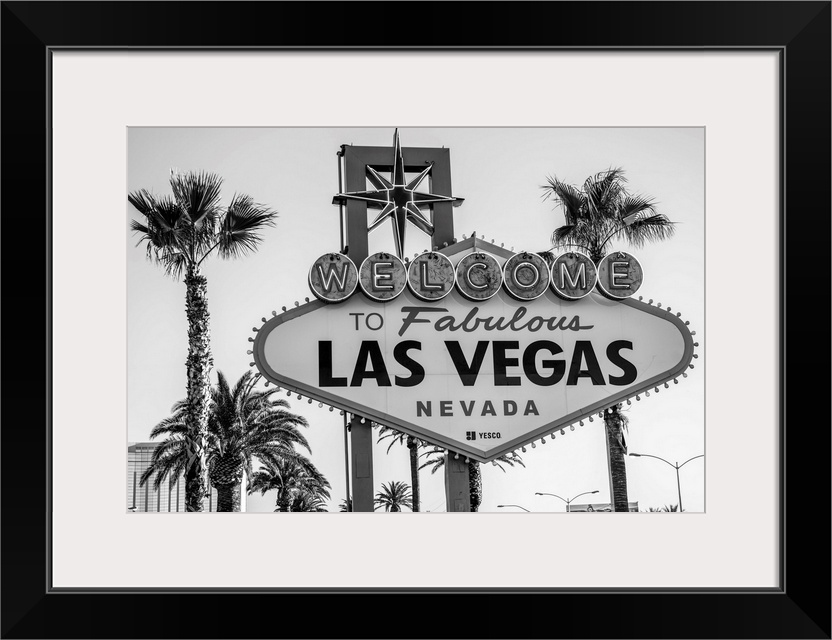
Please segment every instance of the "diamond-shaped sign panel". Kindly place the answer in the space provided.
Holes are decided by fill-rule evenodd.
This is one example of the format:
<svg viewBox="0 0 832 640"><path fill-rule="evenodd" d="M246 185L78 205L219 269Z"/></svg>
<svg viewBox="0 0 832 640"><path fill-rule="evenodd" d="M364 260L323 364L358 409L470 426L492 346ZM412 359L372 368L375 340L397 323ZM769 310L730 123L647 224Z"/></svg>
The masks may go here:
<svg viewBox="0 0 832 640"><path fill-rule="evenodd" d="M316 300L269 319L256 334L253 359L262 375L277 385L413 435L480 461L487 461L681 375L693 357L693 340L684 322L666 310L633 300L610 300L594 293L575 301L561 299L550 289L534 300L518 300L503 289L489 299L474 302L455 290L436 302L421 300L408 289L393 300L378 303L358 293L338 305Z"/></svg>

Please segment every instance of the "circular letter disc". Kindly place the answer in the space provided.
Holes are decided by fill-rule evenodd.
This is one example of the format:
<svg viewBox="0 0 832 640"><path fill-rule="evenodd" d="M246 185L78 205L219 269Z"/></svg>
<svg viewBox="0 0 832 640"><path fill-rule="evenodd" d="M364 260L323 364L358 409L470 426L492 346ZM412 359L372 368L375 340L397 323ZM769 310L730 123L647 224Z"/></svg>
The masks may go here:
<svg viewBox="0 0 832 640"><path fill-rule="evenodd" d="M460 292L469 299L476 301L490 299L498 292L502 282L502 272L499 264L495 258L485 253L471 253L462 258L456 267L457 285Z"/></svg>
<svg viewBox="0 0 832 640"><path fill-rule="evenodd" d="M321 256L311 266L308 278L310 289L317 298L326 302L335 303L344 301L352 295L356 288L358 281L358 272L356 266L347 256L337 253L329 253Z"/></svg>
<svg viewBox="0 0 832 640"><path fill-rule="evenodd" d="M455 283L455 272L453 264L445 255L434 252L428 252L417 256L408 266L408 285L416 297L426 301L433 301L441 299L450 293Z"/></svg>
<svg viewBox="0 0 832 640"><path fill-rule="evenodd" d="M598 279L596 267L588 255L579 252L569 252L557 256L551 268L551 287L555 294L565 300L578 300L589 294L595 287Z"/></svg>
<svg viewBox="0 0 832 640"><path fill-rule="evenodd" d="M406 286L407 278L407 271L402 261L396 256L384 252L380 252L369 256L363 261L359 271L359 282L362 289L369 298L381 302L392 300L400 294Z"/></svg>
<svg viewBox="0 0 832 640"><path fill-rule="evenodd" d="M643 278L643 269L635 257L625 252L616 251L605 256L598 265L598 278L597 289L605 296L612 299L625 299L636 293L642 284Z"/></svg>
<svg viewBox="0 0 832 640"><path fill-rule="evenodd" d="M544 259L535 253L523 252L510 257L506 262L503 269L504 287L514 297L520 300L533 300L541 296L546 290L549 285L549 269Z"/></svg>

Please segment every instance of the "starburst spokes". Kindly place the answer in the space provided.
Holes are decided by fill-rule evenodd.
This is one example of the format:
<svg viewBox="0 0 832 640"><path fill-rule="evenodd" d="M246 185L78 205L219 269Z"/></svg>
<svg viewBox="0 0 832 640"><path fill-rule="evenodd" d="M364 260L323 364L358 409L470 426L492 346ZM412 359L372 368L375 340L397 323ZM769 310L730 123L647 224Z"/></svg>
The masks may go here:
<svg viewBox="0 0 832 640"><path fill-rule="evenodd" d="M432 169L435 163L431 161L426 168L413 180L405 186L406 190L411 191L415 190L424 179L424 178L428 176ZM413 194L416 195L424 195L422 194Z"/></svg>
<svg viewBox="0 0 832 640"><path fill-rule="evenodd" d="M373 222L368 226L368 231L373 231L384 222L387 218L392 216L396 209L395 203L391 202L387 202Z"/></svg>
<svg viewBox="0 0 832 640"><path fill-rule="evenodd" d="M377 172L376 170L369 166L366 167L367 173L367 177L377 190L389 190L393 188L393 184Z"/></svg>
<svg viewBox="0 0 832 640"><path fill-rule="evenodd" d="M406 218L415 226L428 235L432 235L434 231L434 225L427 219L413 202L409 202L406 206L407 212Z"/></svg>
<svg viewBox="0 0 832 640"><path fill-rule="evenodd" d="M366 175L374 190L368 190L336 194L334 201L342 203L349 200L366 202L367 207L380 210L376 217L368 226L368 232L373 231L389 217L392 221L396 250L399 257L403 257L407 222L409 222L431 237L434 232L434 225L419 208L439 203L450 203L457 207L462 202L461 198L430 193L421 193L415 191L433 169L435 162L430 162L414 179L406 183L405 168L402 149L397 128L394 134L394 156L390 181L372 167L366 166Z"/></svg>

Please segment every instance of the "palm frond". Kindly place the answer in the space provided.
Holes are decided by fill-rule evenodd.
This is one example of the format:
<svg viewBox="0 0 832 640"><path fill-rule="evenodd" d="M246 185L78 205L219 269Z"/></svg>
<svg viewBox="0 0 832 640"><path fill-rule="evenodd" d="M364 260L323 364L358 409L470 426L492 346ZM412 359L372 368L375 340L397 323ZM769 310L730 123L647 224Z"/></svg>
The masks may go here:
<svg viewBox="0 0 832 640"><path fill-rule="evenodd" d="M219 232L219 255L223 258L236 258L256 250L262 239L259 232L268 227L274 226L277 214L266 207L255 203L250 196L243 194L239 195L235 194L222 219Z"/></svg>
<svg viewBox="0 0 832 640"><path fill-rule="evenodd" d="M514 452L510 452L501 456L494 460L494 466L496 466L505 473L506 469L501 465L505 464L511 467L519 465L525 468L525 465L520 455Z"/></svg>
<svg viewBox="0 0 832 640"><path fill-rule="evenodd" d="M630 244L636 247L642 247L648 242L662 241L670 238L674 235L676 223L672 222L663 214L654 213L645 217L640 217L624 228L623 234Z"/></svg>
<svg viewBox="0 0 832 640"><path fill-rule="evenodd" d="M154 450L151 459L151 463L155 464L168 457L174 457L186 454L188 442L186 437L178 436L168 438L159 444Z"/></svg>
<svg viewBox="0 0 832 640"><path fill-rule="evenodd" d="M617 204L625 193L624 186L626 179L621 168L611 168L587 179L584 184L583 191L587 200L590 217L609 217L610 213L615 210Z"/></svg>
<svg viewBox="0 0 832 640"><path fill-rule="evenodd" d="M579 250L584 251L592 255L594 247L594 242L595 236L591 230L595 227L583 220L574 225L565 225L556 229L552 234L551 241L554 248L570 250Z"/></svg>
<svg viewBox="0 0 832 640"><path fill-rule="evenodd" d="M566 242L570 242L574 236L577 228L575 224L567 224L555 229L552 234L552 244L555 246L561 246Z"/></svg>
<svg viewBox="0 0 832 640"><path fill-rule="evenodd" d="M563 182L552 176L551 176L546 179L549 184L542 187L545 191L544 196L544 200L551 198L562 208L567 224L572 224L582 216L586 209L586 198L579 190L572 185Z"/></svg>
<svg viewBox="0 0 832 640"><path fill-rule="evenodd" d="M175 414L164 419L152 428L150 434L150 438L153 439L163 435L176 436L181 436L183 437L188 435L188 428L186 424L184 415Z"/></svg>
<svg viewBox="0 0 832 640"><path fill-rule="evenodd" d="M131 219L130 224L131 229L134 233L143 235L143 237L138 241L136 246L149 239L147 235L149 233L149 229L144 225L137 221L138 220Z"/></svg>
<svg viewBox="0 0 832 640"><path fill-rule="evenodd" d="M247 493L251 494L259 491L261 495L264 495L265 493L278 487L275 481L275 477L262 468L249 476L247 489Z"/></svg>
<svg viewBox="0 0 832 640"><path fill-rule="evenodd" d="M147 218L151 217L153 213L158 207L158 203L156 198L152 193L145 189L140 189L136 191L128 193L128 201L136 210Z"/></svg>
<svg viewBox="0 0 832 640"><path fill-rule="evenodd" d="M326 501L330 496L325 496L321 493L317 493L309 490L303 490L295 493L292 499L290 507L290 511L295 512L326 512Z"/></svg>
<svg viewBox="0 0 832 640"><path fill-rule="evenodd" d="M621 220L633 216L645 217L656 213L655 208L656 203L651 197L643 195L633 195L627 194L621 201L619 207L619 213Z"/></svg>
<svg viewBox="0 0 832 640"><path fill-rule="evenodd" d="M311 447L307 439L298 429L294 421L282 420L275 420L265 421L259 429L260 435L274 442L276 447L280 448L280 442L286 445L295 444L302 446L307 452L311 454Z"/></svg>
<svg viewBox="0 0 832 640"><path fill-rule="evenodd" d="M182 228L182 211L168 195L158 199L145 189L141 189L128 195L128 201L143 215L150 225L156 227L156 232L163 234L172 232Z"/></svg>
<svg viewBox="0 0 832 640"><path fill-rule="evenodd" d="M432 475L444 467L445 461L445 450L435 446L434 448L421 454L420 457L424 457L427 459L418 467L419 469L430 468Z"/></svg>
<svg viewBox="0 0 832 640"><path fill-rule="evenodd" d="M270 472L279 472L283 474L298 475L305 477L323 477L311 461L303 455L293 450L280 450L269 448L269 449L257 452L257 457Z"/></svg>
<svg viewBox="0 0 832 640"><path fill-rule="evenodd" d="M219 214L222 178L216 174L203 171L182 173L171 170L170 181L171 189L181 214L186 217L195 229L200 230L204 227L213 225Z"/></svg>
<svg viewBox="0 0 832 640"><path fill-rule="evenodd" d="M540 251L536 252L537 255L544 259L547 265L551 268L551 265L555 262L555 257L554 253L550 250Z"/></svg>
<svg viewBox="0 0 832 640"><path fill-rule="evenodd" d="M141 476L138 486L144 486L150 478L154 477L153 486L157 491L166 477L178 477L184 470L186 463L186 456L182 441L173 441L169 440L155 449L153 454L151 463Z"/></svg>
<svg viewBox="0 0 832 640"><path fill-rule="evenodd" d="M145 218L145 224L132 219L130 225L133 232L140 235L137 245L146 243L147 258L163 267L165 273L178 279L186 267L190 257L188 249L190 233L187 227L187 221L183 220L180 209L170 197L157 198L144 189L128 194L128 200Z"/></svg>
<svg viewBox="0 0 832 640"><path fill-rule="evenodd" d="M158 263L162 266L164 274L176 280L182 280L183 276L186 272L191 261L187 254L177 251L164 252L158 259Z"/></svg>
<svg viewBox="0 0 832 640"><path fill-rule="evenodd" d="M379 430L379 436L377 442L381 443L382 440L389 439L391 440L386 452L388 455L390 451L395 444L399 444L404 445L406 442L407 434L396 430L391 427L384 425L382 425Z"/></svg>
<svg viewBox="0 0 832 640"><path fill-rule="evenodd" d="M299 454L292 458L271 458L268 454L260 458L265 465L252 475L247 490L250 494L258 490L262 495L271 490L277 491L277 502L291 503L301 495L312 496L328 500L330 496L331 485L311 461Z"/></svg>

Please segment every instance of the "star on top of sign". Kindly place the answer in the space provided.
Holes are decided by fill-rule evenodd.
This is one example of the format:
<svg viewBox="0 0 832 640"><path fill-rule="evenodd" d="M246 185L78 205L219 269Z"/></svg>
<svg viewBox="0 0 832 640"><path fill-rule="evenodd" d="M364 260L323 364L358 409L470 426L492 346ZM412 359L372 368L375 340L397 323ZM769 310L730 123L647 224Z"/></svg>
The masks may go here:
<svg viewBox="0 0 832 640"><path fill-rule="evenodd" d="M369 224L368 231L373 231L388 218L392 219L395 245L398 257L403 259L407 223L409 222L428 235L432 235L435 227L419 208L437 203L449 202L458 207L465 199L455 197L415 191L433 167L433 161L409 183L405 183L405 165L397 128L394 134L394 154L392 175L389 181L370 166L366 167L367 177L376 190L344 193L335 195L334 201L343 203L347 200L366 201L368 208L381 210L373 221Z"/></svg>

